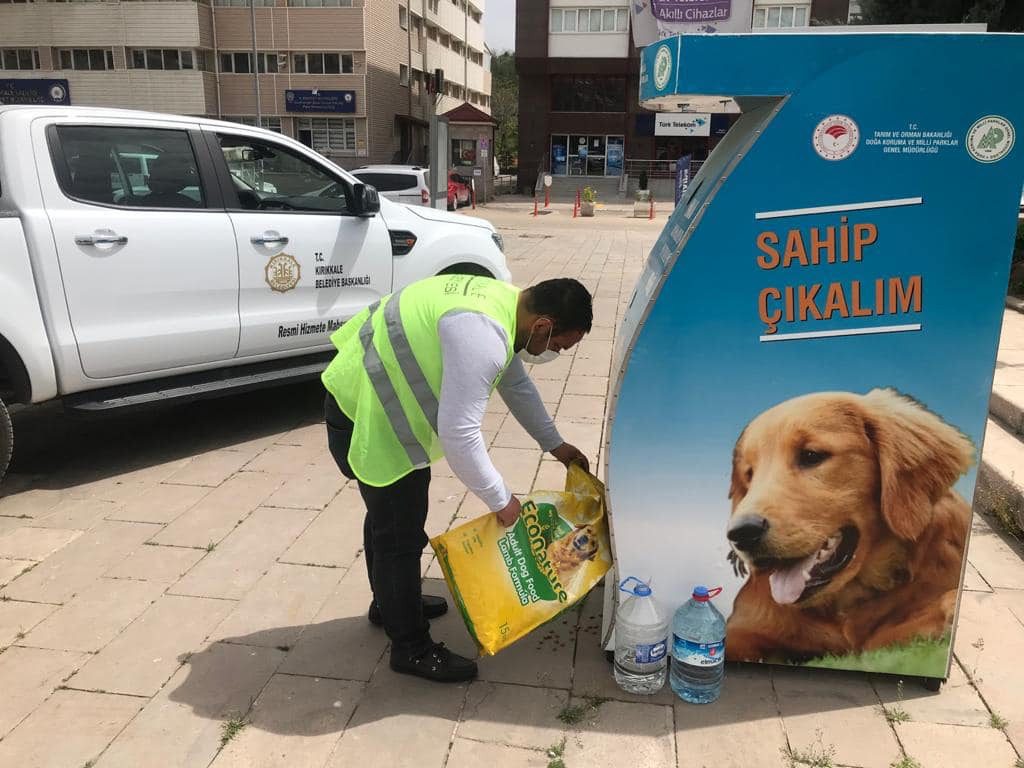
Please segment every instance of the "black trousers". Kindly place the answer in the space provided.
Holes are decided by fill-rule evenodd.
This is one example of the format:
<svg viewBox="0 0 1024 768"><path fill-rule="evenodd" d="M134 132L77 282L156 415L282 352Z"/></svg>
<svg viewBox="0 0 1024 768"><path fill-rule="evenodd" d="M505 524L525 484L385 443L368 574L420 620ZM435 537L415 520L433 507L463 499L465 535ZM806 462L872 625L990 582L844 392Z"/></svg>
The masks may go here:
<svg viewBox="0 0 1024 768"><path fill-rule="evenodd" d="M421 571L423 551L429 541L424 529L429 503L428 491L431 475L429 468L415 470L389 486L374 487L357 480L347 458L353 432L353 423L339 408L333 396L328 392L324 407L329 449L341 472L349 479L356 479L366 508L364 524L364 557L373 596L383 618L385 630L392 644L392 652L403 654L418 654L430 646L429 624L423 616Z"/></svg>

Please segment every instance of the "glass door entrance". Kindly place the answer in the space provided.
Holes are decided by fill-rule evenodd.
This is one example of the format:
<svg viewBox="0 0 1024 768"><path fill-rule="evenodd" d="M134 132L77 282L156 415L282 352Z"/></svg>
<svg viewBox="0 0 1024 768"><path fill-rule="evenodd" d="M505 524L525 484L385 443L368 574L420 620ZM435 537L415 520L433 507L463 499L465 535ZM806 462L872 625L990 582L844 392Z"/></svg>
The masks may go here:
<svg viewBox="0 0 1024 768"><path fill-rule="evenodd" d="M589 176L621 176L624 150L624 137L620 135L555 134L551 136L550 163L552 175Z"/></svg>

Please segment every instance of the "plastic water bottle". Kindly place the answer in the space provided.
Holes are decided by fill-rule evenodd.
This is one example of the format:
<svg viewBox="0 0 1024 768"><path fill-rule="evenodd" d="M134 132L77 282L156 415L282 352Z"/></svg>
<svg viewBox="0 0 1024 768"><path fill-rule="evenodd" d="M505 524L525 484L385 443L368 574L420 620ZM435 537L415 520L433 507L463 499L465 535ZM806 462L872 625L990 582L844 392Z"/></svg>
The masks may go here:
<svg viewBox="0 0 1024 768"><path fill-rule="evenodd" d="M693 591L692 598L678 608L673 617L670 684L674 692L685 701L697 704L710 703L718 699L724 674L724 666L726 623L723 615L709 601L721 592L721 588L710 590L704 586L696 586Z"/></svg>
<svg viewBox="0 0 1024 768"><path fill-rule="evenodd" d="M657 693L663 687L667 673L667 663L668 617L661 612L653 599L650 586L635 577L629 577L620 582L620 590L631 596L621 602L616 613L615 633L614 676L617 683L623 690L629 693L645 695Z"/></svg>

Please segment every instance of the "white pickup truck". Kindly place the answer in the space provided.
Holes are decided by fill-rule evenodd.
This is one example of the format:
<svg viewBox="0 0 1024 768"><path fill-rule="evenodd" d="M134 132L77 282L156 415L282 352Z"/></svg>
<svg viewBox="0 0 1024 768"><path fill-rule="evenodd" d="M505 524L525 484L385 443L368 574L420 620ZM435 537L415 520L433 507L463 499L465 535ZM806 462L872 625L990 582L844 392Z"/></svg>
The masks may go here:
<svg viewBox="0 0 1024 768"><path fill-rule="evenodd" d="M379 297L424 277L457 271L509 280L501 236L485 220L392 203L319 154L291 139L265 130L205 119L100 108L0 106L0 481L8 465L15 437L7 405L62 400L66 410L88 412L143 406L159 401L191 399L317 377L331 356L330 333Z"/></svg>

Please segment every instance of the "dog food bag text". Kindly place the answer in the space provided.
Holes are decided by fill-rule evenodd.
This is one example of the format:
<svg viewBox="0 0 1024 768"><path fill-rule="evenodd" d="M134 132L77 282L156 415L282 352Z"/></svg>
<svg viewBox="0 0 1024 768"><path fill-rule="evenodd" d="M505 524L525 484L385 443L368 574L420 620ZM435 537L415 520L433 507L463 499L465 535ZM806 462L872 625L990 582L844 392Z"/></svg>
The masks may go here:
<svg viewBox="0 0 1024 768"><path fill-rule="evenodd" d="M599 480L575 464L568 471L564 492L537 491L522 499L521 517L512 527L504 528L494 514L487 514L430 540L448 585L468 629L482 652L493 655L576 603L592 589L612 565L606 515L605 487Z"/></svg>

